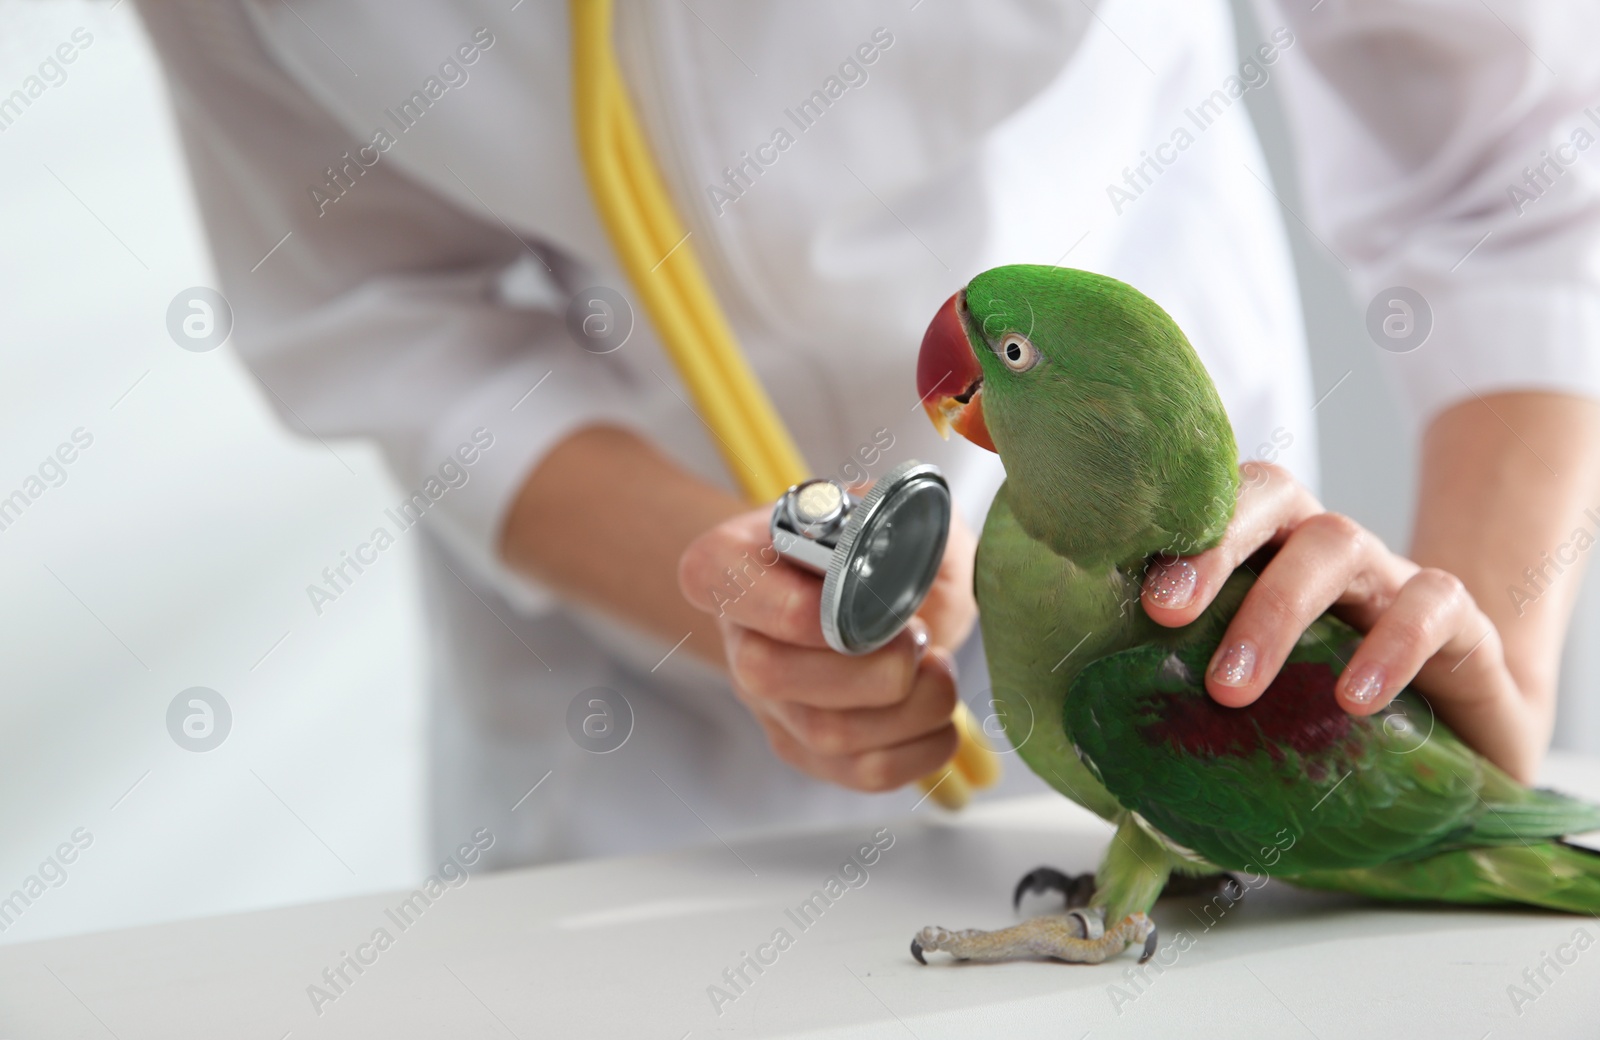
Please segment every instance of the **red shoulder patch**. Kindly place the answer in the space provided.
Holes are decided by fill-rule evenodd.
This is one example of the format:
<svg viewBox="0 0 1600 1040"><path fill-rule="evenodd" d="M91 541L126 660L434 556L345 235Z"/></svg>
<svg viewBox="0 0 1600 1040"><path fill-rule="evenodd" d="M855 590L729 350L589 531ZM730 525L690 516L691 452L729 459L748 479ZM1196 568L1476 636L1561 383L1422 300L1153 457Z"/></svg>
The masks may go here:
<svg viewBox="0 0 1600 1040"><path fill-rule="evenodd" d="M1208 757L1247 757L1263 749L1274 759L1282 759L1286 747L1308 757L1328 750L1351 733L1352 719L1338 704L1334 695L1336 676L1332 668L1321 662L1288 662L1256 702L1246 708L1230 708L1219 704L1203 692L1148 694L1143 698L1148 713L1140 731L1150 743L1167 743L1190 754Z"/></svg>

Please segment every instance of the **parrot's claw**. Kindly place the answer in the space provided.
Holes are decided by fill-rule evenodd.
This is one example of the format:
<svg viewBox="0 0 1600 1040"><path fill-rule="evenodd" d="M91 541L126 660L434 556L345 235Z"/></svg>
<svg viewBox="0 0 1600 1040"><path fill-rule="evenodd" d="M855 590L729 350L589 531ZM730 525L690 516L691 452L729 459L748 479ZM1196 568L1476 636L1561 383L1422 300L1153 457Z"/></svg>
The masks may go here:
<svg viewBox="0 0 1600 1040"><path fill-rule="evenodd" d="M912 955L921 963L926 964L924 952L945 951L958 960L985 961L993 962L1035 957L1048 957L1071 963L1101 963L1117 955L1134 943L1143 942L1141 964L1154 954L1157 942L1155 926L1144 913L1134 911L1111 928L1103 928L1096 911L1073 910L1067 913L1036 918L1008 928L991 931L972 929L953 931L938 927L924 928L911 942Z"/></svg>
<svg viewBox="0 0 1600 1040"><path fill-rule="evenodd" d="M1014 910L1019 908L1024 894L1038 894L1057 891L1064 895L1066 908L1071 909L1087 906L1095 890L1095 876L1091 873L1069 875L1050 867L1039 867L1023 876L1016 885L1014 892Z"/></svg>

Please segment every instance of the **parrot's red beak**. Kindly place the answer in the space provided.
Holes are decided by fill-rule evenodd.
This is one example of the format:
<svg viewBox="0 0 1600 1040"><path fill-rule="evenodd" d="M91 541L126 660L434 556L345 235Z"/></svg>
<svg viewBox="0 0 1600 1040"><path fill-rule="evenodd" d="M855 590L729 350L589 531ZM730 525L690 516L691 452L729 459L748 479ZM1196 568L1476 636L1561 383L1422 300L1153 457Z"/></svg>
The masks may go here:
<svg viewBox="0 0 1600 1040"><path fill-rule="evenodd" d="M951 296L939 309L924 335L918 360L917 385L923 406L941 436L947 439L952 429L974 444L992 451L997 451L986 427L982 406L982 371L969 333L970 319L963 290Z"/></svg>

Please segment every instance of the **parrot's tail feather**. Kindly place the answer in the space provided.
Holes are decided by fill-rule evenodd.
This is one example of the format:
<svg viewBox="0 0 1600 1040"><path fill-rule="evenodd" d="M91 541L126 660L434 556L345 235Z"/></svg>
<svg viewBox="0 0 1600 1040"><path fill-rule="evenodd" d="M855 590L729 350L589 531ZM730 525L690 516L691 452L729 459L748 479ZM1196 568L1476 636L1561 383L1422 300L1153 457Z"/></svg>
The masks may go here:
<svg viewBox="0 0 1600 1040"><path fill-rule="evenodd" d="M1302 887L1354 893L1382 899L1485 905L1525 905L1573 913L1600 914L1600 853L1561 842L1542 842L1526 845L1512 845L1447 852L1414 861L1392 863L1365 869L1314 871L1284 879Z"/></svg>
<svg viewBox="0 0 1600 1040"><path fill-rule="evenodd" d="M1600 830L1600 804L1580 799L1549 789L1521 791L1516 799L1490 799L1489 810L1477 820L1471 832L1461 839L1463 844L1517 844L1541 840L1552 840L1564 835Z"/></svg>

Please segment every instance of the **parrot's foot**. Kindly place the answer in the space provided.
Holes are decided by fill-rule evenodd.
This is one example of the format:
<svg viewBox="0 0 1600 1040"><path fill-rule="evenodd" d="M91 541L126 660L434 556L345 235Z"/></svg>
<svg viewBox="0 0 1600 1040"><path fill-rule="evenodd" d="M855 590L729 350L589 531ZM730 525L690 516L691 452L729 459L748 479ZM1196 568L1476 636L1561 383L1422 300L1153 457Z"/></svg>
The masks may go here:
<svg viewBox="0 0 1600 1040"><path fill-rule="evenodd" d="M1032 957L1049 957L1072 963L1100 963L1119 954L1133 943L1143 941L1140 963L1148 961L1157 948L1157 930L1144 912L1133 912L1109 929L1103 929L1099 911L1075 909L1064 914L1037 918L1012 927L991 931L970 929L953 932L939 927L924 928L911 942L911 953L921 963L926 964L924 952L942 950L958 960L995 962Z"/></svg>
<svg viewBox="0 0 1600 1040"><path fill-rule="evenodd" d="M1020 879L1014 890L1014 910L1019 908L1024 894L1038 894L1058 891L1064 896L1067 909L1087 907L1095 890L1095 875L1091 873L1069 875L1050 867L1040 867L1030 872Z"/></svg>

